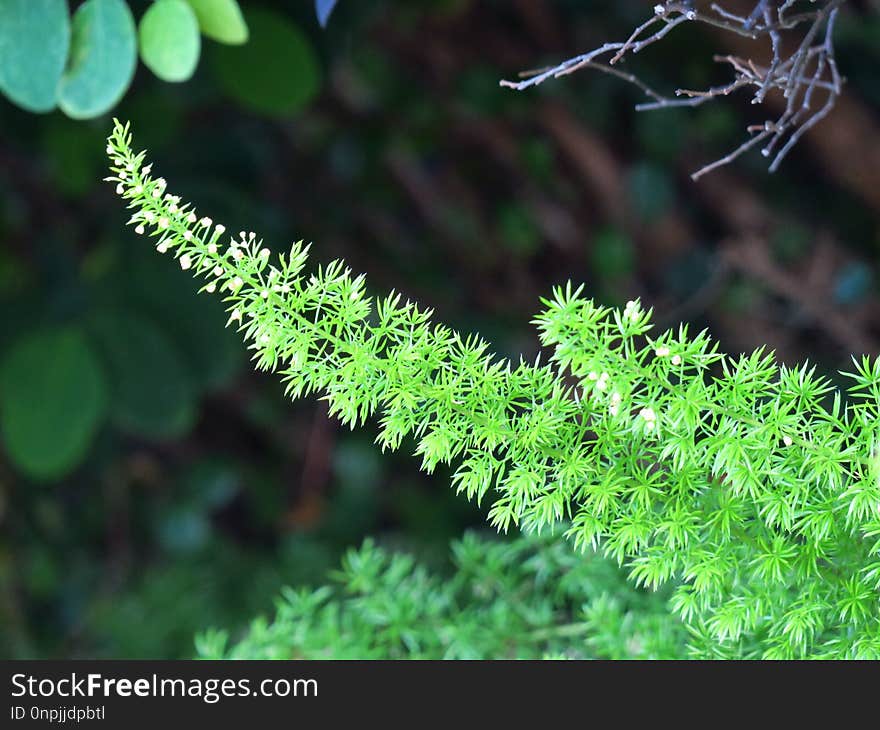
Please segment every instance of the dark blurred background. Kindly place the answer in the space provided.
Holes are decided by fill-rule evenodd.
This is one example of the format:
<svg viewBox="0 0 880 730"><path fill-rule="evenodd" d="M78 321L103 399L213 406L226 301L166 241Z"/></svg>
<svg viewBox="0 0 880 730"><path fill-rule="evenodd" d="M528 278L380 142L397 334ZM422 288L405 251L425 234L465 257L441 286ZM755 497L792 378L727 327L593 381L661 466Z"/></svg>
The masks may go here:
<svg viewBox="0 0 880 730"><path fill-rule="evenodd" d="M207 42L196 77L184 84L161 83L141 65L133 87L113 114L132 122L137 148L146 147L169 186L234 231L254 229L279 249L296 239L310 240L315 261L344 257L379 293L395 288L435 309L440 320L487 337L501 354L535 355L538 346L529 322L552 285L572 279L604 303L619 304L638 295L655 308L659 326L707 327L727 352L767 345L788 363L808 359L829 374L846 365L851 354L880 352L880 299L876 285L880 195L880 17L869 3L851 3L838 29L838 57L848 88L836 111L805 139L773 177L757 152L695 184L688 173L739 145L747 123L765 118L742 97L695 109L635 114L636 91L618 80L584 71L523 94L499 88L499 80L628 35L652 3L512 0L341 0L325 31L318 26L311 1L245 3L252 41L239 49ZM28 390L27 356L7 376L20 410L45 420L45 438L23 442L5 429L0 476L0 656L187 657L195 632L214 625L234 630L270 607L280 585L314 583L336 563L341 550L372 534L442 564L449 539L485 521L481 511L452 494L446 473L424 476L409 451L382 456L372 442L375 430L342 431L315 399L290 404L276 378L255 374L218 304L196 296L193 281L124 227L126 215L103 178L109 118L76 123L59 114L33 116L3 101L0 110L0 357L28 342L30 356L84 378L76 399ZM739 50L726 35L685 28L629 65L660 88L707 86L721 78L711 55ZM92 408L98 427L54 454L53 425ZM290 54L289 33L305 33L315 67ZM63 331L67 344L49 348L33 334Z"/></svg>

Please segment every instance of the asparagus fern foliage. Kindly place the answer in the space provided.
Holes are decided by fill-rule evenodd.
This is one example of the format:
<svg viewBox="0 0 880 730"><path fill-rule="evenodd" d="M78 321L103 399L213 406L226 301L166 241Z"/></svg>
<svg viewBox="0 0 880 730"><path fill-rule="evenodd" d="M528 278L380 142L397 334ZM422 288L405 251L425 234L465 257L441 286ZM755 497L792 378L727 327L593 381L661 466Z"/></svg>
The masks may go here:
<svg viewBox="0 0 880 730"><path fill-rule="evenodd" d="M293 398L319 393L335 416L353 428L376 416L380 425L376 440L382 449L397 449L407 435L415 437L422 468L429 473L440 463L455 465L453 487L473 500L490 500L489 521L501 531L516 526L530 533L559 528L579 551L597 550L626 566L634 583L654 589L669 582L674 588L669 607L688 625L695 646L718 657L880 657L880 452L878 446L880 359L856 358L845 393L808 365L787 368L762 349L736 357L723 354L705 331L692 335L686 326L654 334L651 310L634 300L621 310L599 306L570 284L556 289L534 321L550 362L513 362L493 356L486 341L431 322L432 313L394 293L378 299L367 295L365 281L336 260L306 273L309 248L298 242L276 258L252 232L234 236L170 192L131 145L129 129L117 122L108 143L113 183L133 212L129 223L204 283L200 291L224 297L231 325L242 332L258 368L279 372Z"/></svg>
<svg viewBox="0 0 880 730"><path fill-rule="evenodd" d="M212 630L197 636L196 647L199 658L264 659L678 659L687 657L684 626L670 617L665 607L668 590L654 593L632 587L611 562L594 555L586 558L552 535L526 536L504 541L468 534L452 545L454 571L451 575L422 566L411 556L381 548L368 539L360 549L348 551L330 584L314 589L283 589L273 619L256 618L238 640L230 644L228 632Z"/></svg>

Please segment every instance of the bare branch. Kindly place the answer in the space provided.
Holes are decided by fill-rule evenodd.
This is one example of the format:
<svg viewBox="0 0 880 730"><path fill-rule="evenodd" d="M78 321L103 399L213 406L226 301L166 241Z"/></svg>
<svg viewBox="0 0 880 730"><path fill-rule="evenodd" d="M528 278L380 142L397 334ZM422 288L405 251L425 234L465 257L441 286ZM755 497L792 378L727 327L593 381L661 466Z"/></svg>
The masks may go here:
<svg viewBox="0 0 880 730"><path fill-rule="evenodd" d="M764 106L769 93L782 94L785 104L782 113L748 129L750 137L729 154L692 174L695 180L711 171L727 164L754 147L760 147L762 154L770 159L769 172L775 172L789 152L804 134L829 115L842 91L843 81L836 64L833 40L834 26L843 0L758 0L748 15L738 15L714 1L701 10L696 0L668 0L654 6L652 16L634 30L625 41L607 43L595 49L538 72L528 72L520 81L500 81L502 86L520 91L585 68L611 74L638 87L651 100L635 106L640 111L677 107L695 107L746 88L753 89L752 104ZM756 40L767 40L771 59L765 67L751 60L732 56L715 56L714 61L730 66L735 76L730 83L703 90L677 89L672 96L661 94L634 75L618 68L617 64L663 39L676 28L687 23L700 23Z"/></svg>

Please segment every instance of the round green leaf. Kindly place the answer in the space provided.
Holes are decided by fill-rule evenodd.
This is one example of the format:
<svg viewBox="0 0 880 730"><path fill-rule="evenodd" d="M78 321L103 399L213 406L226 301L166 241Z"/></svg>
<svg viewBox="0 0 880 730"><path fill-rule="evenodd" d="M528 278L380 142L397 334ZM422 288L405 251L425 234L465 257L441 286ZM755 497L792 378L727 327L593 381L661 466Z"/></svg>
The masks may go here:
<svg viewBox="0 0 880 730"><path fill-rule="evenodd" d="M77 329L57 329L29 335L13 345L0 366L0 430L6 451L17 468L34 480L50 480L63 476L81 462L102 420L106 405L105 384L99 363L82 334Z"/></svg>
<svg viewBox="0 0 880 730"><path fill-rule="evenodd" d="M257 9L246 15L252 38L248 44L237 48L221 47L214 49L214 68L219 81L227 93L247 108L263 114L274 116L288 115L301 109L313 99L320 87L321 70L314 48L302 31L283 16L269 10Z"/></svg>
<svg viewBox="0 0 880 730"><path fill-rule="evenodd" d="M74 13L70 64L61 81L58 93L58 102L64 113L75 119L92 118L104 113L117 103L131 83L135 70L137 58L136 30L133 17L125 0L88 0Z"/></svg>
<svg viewBox="0 0 880 730"><path fill-rule="evenodd" d="M143 61L157 77L168 82L180 82L188 80L193 74L198 63L201 46L198 21L192 8L183 0L158 0L146 12L141 20L139 28L140 54Z"/></svg>
<svg viewBox="0 0 880 730"><path fill-rule="evenodd" d="M195 419L196 411L196 394L194 384L180 355L165 333L150 319L133 313L121 311L103 311L90 321L90 330L106 366L112 399L110 417L118 427L144 437L162 439L178 437L190 429Z"/></svg>
<svg viewBox="0 0 880 730"><path fill-rule="evenodd" d="M29 111L39 113L51 111L56 105L58 84L64 70L70 43L70 22L66 0L0 0L0 90L14 103Z"/></svg>
<svg viewBox="0 0 880 730"><path fill-rule="evenodd" d="M225 44L238 45L247 42L249 34L247 25L244 19L240 8L236 0L187 0L197 16L199 26L204 35Z"/></svg>

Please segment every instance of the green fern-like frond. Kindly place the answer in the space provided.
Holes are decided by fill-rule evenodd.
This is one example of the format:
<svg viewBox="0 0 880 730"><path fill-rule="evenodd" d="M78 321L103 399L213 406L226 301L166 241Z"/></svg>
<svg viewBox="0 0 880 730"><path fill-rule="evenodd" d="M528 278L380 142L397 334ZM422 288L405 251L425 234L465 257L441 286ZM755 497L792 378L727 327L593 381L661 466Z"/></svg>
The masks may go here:
<svg viewBox="0 0 880 730"><path fill-rule="evenodd" d="M331 584L314 589L284 589L271 620L259 617L233 642L225 631L206 631L196 639L196 650L202 659L538 659L549 657L576 659L686 659L686 630L665 611L665 595L641 591L628 585L614 565L596 555L582 556L552 536L528 536L506 541L492 540L469 534L452 545L454 570L451 575L428 570L409 556L386 551L370 541L346 555Z"/></svg>
<svg viewBox="0 0 880 730"><path fill-rule="evenodd" d="M279 372L293 398L317 392L328 401L331 413L353 428L372 416L379 418L378 445L392 450L413 436L425 471L441 463L454 465L453 485L470 499L490 501L490 521L498 528L538 532L559 526L580 551L598 549L627 567L637 586L677 585L670 605L690 625L695 649L711 655L769 657L880 657L880 457L876 433L880 402L880 360L857 359L845 393L809 366L785 367L763 350L735 358L721 353L705 332L691 336L686 326L653 335L650 312L635 300L621 310L599 306L570 285L556 289L535 321L543 344L553 351L549 363L510 362L492 355L486 342L431 322L431 313L395 294L375 299L366 294L364 281L337 260L306 274L308 248L295 243L287 254L275 258L253 233L233 236L172 194L132 150L128 128L116 124L108 148L116 191L129 203L136 232L153 237L157 249L204 281L201 291L222 295L259 368Z"/></svg>

